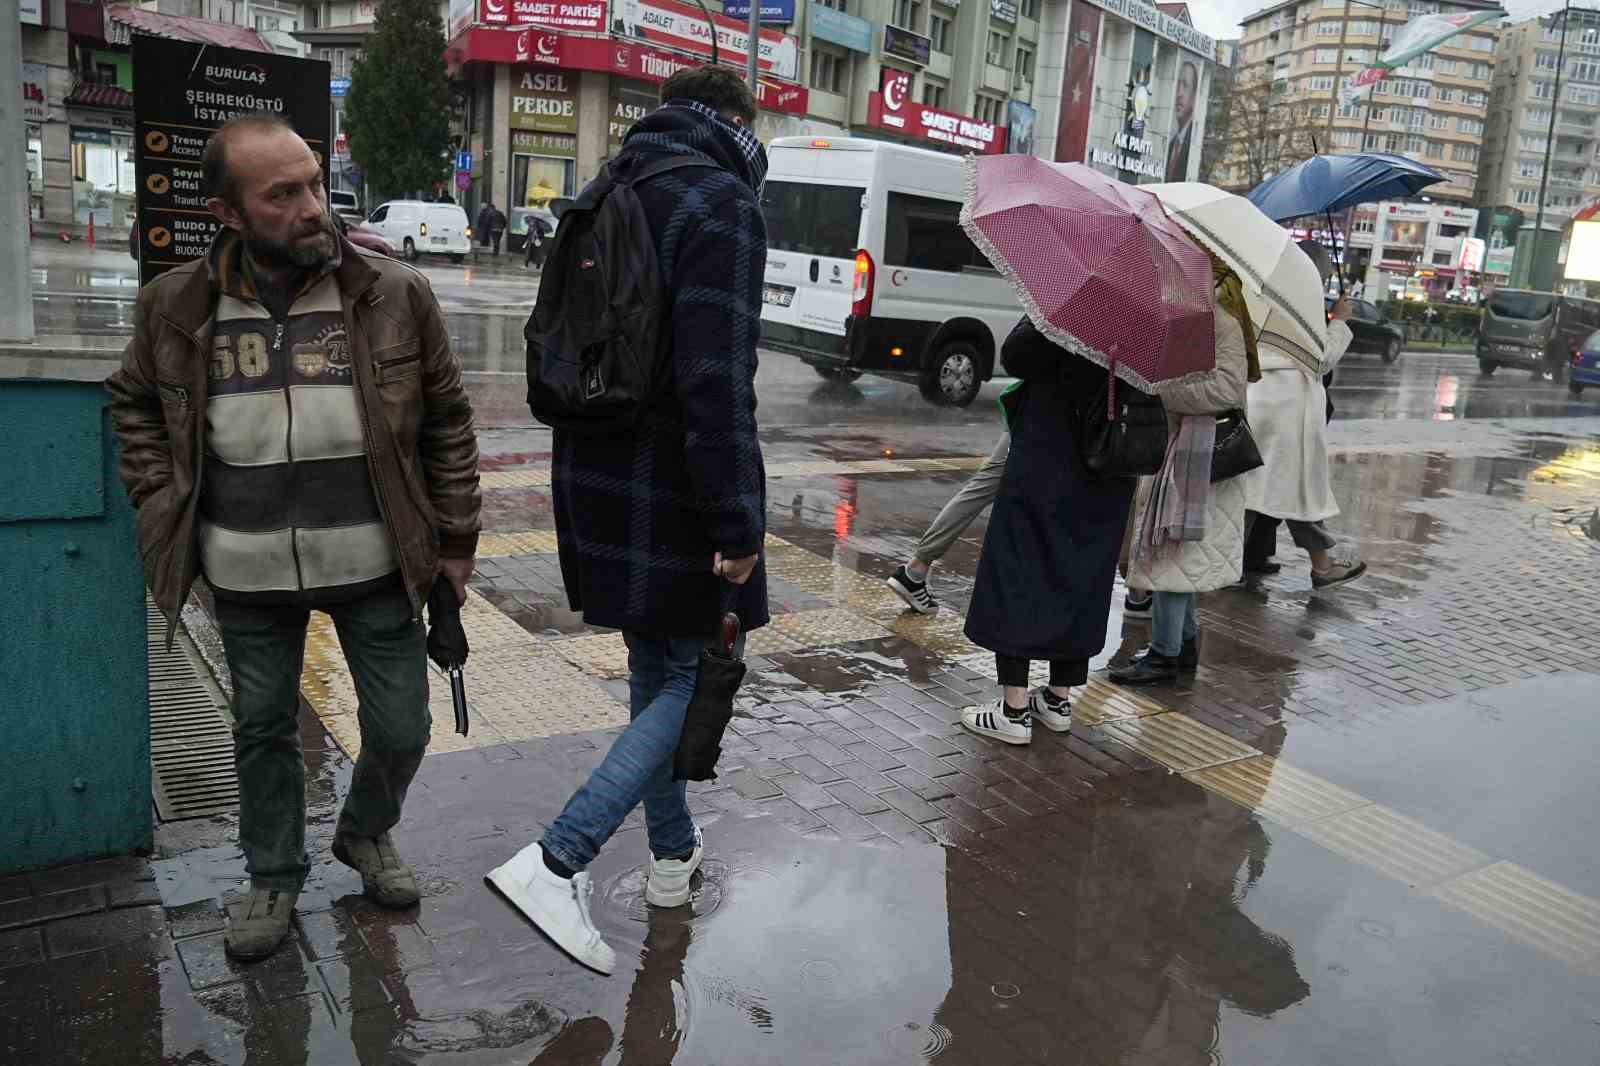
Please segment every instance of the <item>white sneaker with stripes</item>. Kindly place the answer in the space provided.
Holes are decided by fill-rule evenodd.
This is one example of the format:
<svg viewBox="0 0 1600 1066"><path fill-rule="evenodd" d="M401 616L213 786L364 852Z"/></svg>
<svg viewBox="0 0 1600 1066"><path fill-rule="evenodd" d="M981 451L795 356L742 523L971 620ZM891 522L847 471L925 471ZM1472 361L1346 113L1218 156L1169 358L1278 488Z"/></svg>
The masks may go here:
<svg viewBox="0 0 1600 1066"><path fill-rule="evenodd" d="M1029 713L1031 717L1050 730L1060 733L1069 732L1071 728L1071 705L1069 699L1056 697L1047 686L1039 686L1030 693Z"/></svg>
<svg viewBox="0 0 1600 1066"><path fill-rule="evenodd" d="M961 713L961 724L969 731L977 735L1015 745L1027 745L1031 743L1031 717L1027 711L1019 712L1015 718L1009 713L1002 698L990 703L964 709Z"/></svg>

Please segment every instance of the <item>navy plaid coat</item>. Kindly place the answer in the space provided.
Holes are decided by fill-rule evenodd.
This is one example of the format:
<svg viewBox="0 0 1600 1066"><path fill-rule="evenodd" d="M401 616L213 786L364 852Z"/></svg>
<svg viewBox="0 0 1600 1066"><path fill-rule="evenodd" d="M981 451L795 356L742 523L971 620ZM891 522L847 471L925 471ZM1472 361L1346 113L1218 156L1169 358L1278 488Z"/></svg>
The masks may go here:
<svg viewBox="0 0 1600 1066"><path fill-rule="evenodd" d="M758 141L709 115L670 103L634 125L622 151L646 154L687 153L701 156L716 166L674 170L635 187L654 233L661 274L672 304L673 386L650 405L632 435L598 439L557 432L554 439L553 489L562 571L569 600L589 624L665 637L714 634L724 606L722 582L712 573L714 552L733 559L762 552L765 532L765 477L756 424L755 379L767 237L757 193L766 162ZM764 560L733 598L746 632L769 622Z"/></svg>

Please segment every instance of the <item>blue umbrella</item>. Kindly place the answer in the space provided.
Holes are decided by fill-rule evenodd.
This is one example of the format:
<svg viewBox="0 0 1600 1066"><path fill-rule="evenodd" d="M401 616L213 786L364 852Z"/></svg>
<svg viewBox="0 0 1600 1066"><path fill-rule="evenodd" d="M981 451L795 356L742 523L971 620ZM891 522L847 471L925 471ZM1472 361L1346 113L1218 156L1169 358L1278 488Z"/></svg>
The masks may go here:
<svg viewBox="0 0 1600 1066"><path fill-rule="evenodd" d="M1401 156L1383 153L1359 153L1346 155L1317 155L1269 178L1249 193L1247 198L1266 215L1277 221L1313 215L1326 214L1359 204L1411 196L1429 186L1447 179L1431 168Z"/></svg>

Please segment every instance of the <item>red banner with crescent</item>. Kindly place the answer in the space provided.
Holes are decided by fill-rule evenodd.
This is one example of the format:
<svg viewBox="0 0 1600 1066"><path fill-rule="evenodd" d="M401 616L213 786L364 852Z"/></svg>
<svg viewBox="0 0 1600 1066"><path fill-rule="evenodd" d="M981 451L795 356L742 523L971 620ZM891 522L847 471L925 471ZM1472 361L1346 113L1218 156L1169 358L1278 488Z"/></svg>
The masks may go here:
<svg viewBox="0 0 1600 1066"><path fill-rule="evenodd" d="M1077 3L1072 6L1067 55L1067 66L1060 106L1060 116L1056 141L1055 160L1059 162L1084 162L1087 154L1095 71L1101 15L1098 9L1085 3Z"/></svg>

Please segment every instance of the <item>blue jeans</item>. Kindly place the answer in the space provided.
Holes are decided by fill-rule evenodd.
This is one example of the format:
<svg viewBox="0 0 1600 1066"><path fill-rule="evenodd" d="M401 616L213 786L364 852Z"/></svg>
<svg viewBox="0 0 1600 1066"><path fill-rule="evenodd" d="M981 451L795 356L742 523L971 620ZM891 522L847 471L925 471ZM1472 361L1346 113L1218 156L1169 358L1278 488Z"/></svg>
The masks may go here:
<svg viewBox="0 0 1600 1066"><path fill-rule="evenodd" d="M593 775L571 798L544 835L542 845L555 859L577 871L585 868L640 801L645 804L648 838L652 853L660 859L690 855L695 845L695 828L686 803L686 782L672 780L673 758L696 681L699 655L707 642L699 638L657 638L627 631L624 635L629 652L631 724L621 733Z"/></svg>
<svg viewBox="0 0 1600 1066"><path fill-rule="evenodd" d="M1175 658L1180 654L1183 640L1197 636L1197 627L1195 619L1195 597L1193 593L1156 591L1152 611L1152 631L1151 648L1159 654Z"/></svg>

